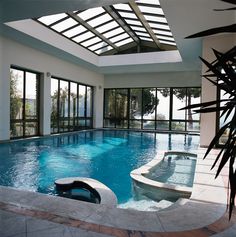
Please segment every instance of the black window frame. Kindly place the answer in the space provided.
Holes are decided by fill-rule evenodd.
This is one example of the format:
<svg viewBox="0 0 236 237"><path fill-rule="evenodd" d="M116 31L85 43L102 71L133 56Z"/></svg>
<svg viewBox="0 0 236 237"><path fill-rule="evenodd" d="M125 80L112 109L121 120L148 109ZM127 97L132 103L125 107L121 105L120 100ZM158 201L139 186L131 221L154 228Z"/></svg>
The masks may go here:
<svg viewBox="0 0 236 237"><path fill-rule="evenodd" d="M51 134L63 133L76 131L88 129L92 129L93 127L93 112L94 88L93 86L74 81L62 78L55 76L51 76L51 80L53 79L58 81L57 94L57 108L56 115L57 113L56 119L57 117L56 124L56 129L52 128L52 120L50 115L50 126ZM68 102L67 100L68 106L68 116L64 118L60 116L60 82L63 81L68 82ZM76 88L77 94L76 98L77 100L76 113L76 117L71 117L70 113L71 107L70 101L71 95L71 83L73 83L77 85L77 90ZM79 116L79 87L80 85L85 86L84 108L84 116ZM92 100L91 104L91 108L90 116L87 116L87 87L91 88L91 97L90 99ZM80 126L80 122L84 121L84 126ZM60 126L61 123L66 124L65 126ZM51 96L51 91L50 93L50 98ZM72 125L71 123L72 120Z"/></svg>
<svg viewBox="0 0 236 237"><path fill-rule="evenodd" d="M22 123L23 127L23 135L21 136L11 136L11 131L10 134L10 139L16 139L32 137L39 136L40 134L40 72L35 71L33 70L20 67L13 65L11 65L10 70L15 70L22 71L23 73L23 103L22 107L23 107L22 115L22 119L11 119L10 117L10 124L15 123ZM36 82L37 84L36 89L37 93L36 96L37 110L37 114L36 119L26 119L25 107L26 103L26 74L27 72L31 73L36 74ZM30 135L26 135L26 123L29 122L35 122L37 123L36 132L37 130L36 134Z"/></svg>
<svg viewBox="0 0 236 237"><path fill-rule="evenodd" d="M198 123L199 125L199 130L188 130L188 123L191 122L187 118L187 111L185 111L185 119L174 119L173 116L173 94L174 96L173 90L176 89L185 89L186 91L186 97L188 89L194 89L192 88L200 89L200 96L199 96L201 99L201 87L195 87L146 87L124 88L105 88L104 91L104 102L103 123L103 127L106 128L119 128L121 127L117 126L117 121L116 114L115 115L112 121L111 121L109 117L107 117L105 113L106 99L106 91L113 90L115 90L115 108L116 106L116 100L117 90L125 89L128 90L128 104L127 106L128 116L123 122L127 121L127 126L122 128L125 128L123 129L145 130L154 130L160 132L174 131L175 132L188 132L199 133L200 131L200 117L198 121L195 119L191 120L192 123ZM155 109L155 119L152 119L148 120L143 118L143 91L146 89L151 89L155 90L156 97L155 98L157 102L157 94L158 90L164 89L168 89L169 91L169 119L163 120L161 120L157 119L158 107ZM141 89L142 91L141 119L131 119L129 110L130 108L130 91L133 89ZM153 121L154 123L154 129L145 129L144 126L144 122L147 121ZM172 127L172 123L184 123L184 128L183 130L179 129L173 129ZM140 128L131 128L130 124L131 124L132 121L139 121L141 124ZM160 129L160 127L158 127L158 122L161 122L167 122L168 124L168 129ZM107 124L111 124L111 126L105 125ZM187 99L185 103L187 106ZM118 121L120 123L123 121ZM115 111L116 112L116 108Z"/></svg>

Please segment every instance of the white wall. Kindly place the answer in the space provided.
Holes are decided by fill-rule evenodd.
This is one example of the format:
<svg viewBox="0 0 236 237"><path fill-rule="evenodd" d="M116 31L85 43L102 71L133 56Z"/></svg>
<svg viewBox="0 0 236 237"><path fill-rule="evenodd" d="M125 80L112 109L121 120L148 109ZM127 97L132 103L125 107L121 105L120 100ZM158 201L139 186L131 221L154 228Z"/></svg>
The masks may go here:
<svg viewBox="0 0 236 237"><path fill-rule="evenodd" d="M187 71L185 72L167 72L153 73L125 74L121 74L105 75L104 87L107 88L120 88L143 87L196 87L201 86L201 81L200 72L198 71Z"/></svg>
<svg viewBox="0 0 236 237"><path fill-rule="evenodd" d="M43 125L43 129L42 134L49 134L50 110L50 103L47 102L49 97L50 87L48 89L50 78L46 77L46 73L49 72L54 76L82 83L96 87L95 90L94 119L94 127L102 127L102 116L101 111L103 111L103 89L98 90L99 85L103 88L104 82L104 76L98 73L60 59L28 47L11 40L1 37L0 38L0 108L0 140L9 140L10 116L10 102L9 91L10 85L9 81L10 75L10 66L13 65L32 70L42 73L41 80L45 80L45 87L47 90L44 94L45 99L44 104L45 105L43 118L47 120Z"/></svg>
<svg viewBox="0 0 236 237"><path fill-rule="evenodd" d="M227 34L225 35L221 35L206 37L203 41L203 50L202 57L206 60L210 62L214 61L215 59L212 49L213 48L223 53L231 49L235 44L235 38L233 35ZM206 114L202 114L201 117L201 130L200 145L203 146L208 146L215 134L216 130L216 114L214 113L208 113ZM202 82L202 102L204 102L211 101L216 99L216 87L205 79L203 79ZM205 74L206 70L206 66L204 65L203 64L202 70L202 74Z"/></svg>

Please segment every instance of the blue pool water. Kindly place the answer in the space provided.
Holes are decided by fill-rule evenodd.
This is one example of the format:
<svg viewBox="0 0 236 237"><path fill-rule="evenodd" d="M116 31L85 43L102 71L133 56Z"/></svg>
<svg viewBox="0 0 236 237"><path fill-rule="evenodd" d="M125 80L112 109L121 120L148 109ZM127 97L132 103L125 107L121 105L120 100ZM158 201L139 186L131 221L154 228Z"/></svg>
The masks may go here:
<svg viewBox="0 0 236 237"><path fill-rule="evenodd" d="M116 193L119 203L124 203L132 197L132 192L130 172L150 161L157 154L158 150L180 150L191 151L197 149L199 142L199 136L194 135L172 134L160 134L110 130L112 131L93 131L79 132L74 134L54 136L40 139L19 141L4 144L0 144L0 185L9 186L17 188L51 194L55 194L54 181L60 178L75 176L81 176L93 178L98 180L106 185Z"/></svg>

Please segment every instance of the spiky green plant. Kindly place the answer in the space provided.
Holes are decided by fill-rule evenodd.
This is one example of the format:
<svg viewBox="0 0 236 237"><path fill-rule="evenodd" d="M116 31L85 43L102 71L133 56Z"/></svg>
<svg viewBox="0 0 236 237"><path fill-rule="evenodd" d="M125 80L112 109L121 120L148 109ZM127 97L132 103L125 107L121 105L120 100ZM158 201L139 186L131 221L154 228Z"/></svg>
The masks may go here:
<svg viewBox="0 0 236 237"><path fill-rule="evenodd" d="M235 166L236 164L235 160L236 152L236 46L225 53L221 53L214 49L213 49L216 59L216 60L211 63L200 57L202 61L209 69L203 77L210 81L214 85L227 95L229 99L218 99L213 101L192 105L182 109L194 109L195 112L202 113L219 112L221 117L225 116L224 121L225 124L221 127L212 140L203 159L205 159L209 153L219 142L224 133L229 133L225 143L222 147L213 164L212 169L218 164L216 175L217 178L224 166L229 162L229 180L228 187L230 191L228 200L229 212L229 219L231 218L234 206L235 206L236 188L236 170ZM236 33L236 24L232 24L232 25L217 27L200 32L187 37L185 38L192 38L201 37L223 33ZM229 11L236 10L236 6L231 8L223 9L215 9L215 11ZM222 0L220 1L236 5L235 0Z"/></svg>
<svg viewBox="0 0 236 237"><path fill-rule="evenodd" d="M203 77L205 78L227 95L228 99L218 99L213 101L201 103L189 106L181 109L193 109L194 112L201 113L217 112L220 113L220 117L224 117L224 124L219 130L214 137L209 145L204 158L205 159L209 153L219 142L222 136L227 132L228 136L224 145L223 145L212 166L212 170L217 164L218 166L217 171L215 177L217 178L220 173L228 161L229 163L229 186L230 192L228 200L229 212L229 218L231 218L232 212L235 205L236 189L236 170L234 166L236 162L235 163L236 149L236 66L236 46L225 53L221 53L214 49L213 49L216 60L211 63L208 62L202 58L201 59L203 63L207 66L208 70Z"/></svg>

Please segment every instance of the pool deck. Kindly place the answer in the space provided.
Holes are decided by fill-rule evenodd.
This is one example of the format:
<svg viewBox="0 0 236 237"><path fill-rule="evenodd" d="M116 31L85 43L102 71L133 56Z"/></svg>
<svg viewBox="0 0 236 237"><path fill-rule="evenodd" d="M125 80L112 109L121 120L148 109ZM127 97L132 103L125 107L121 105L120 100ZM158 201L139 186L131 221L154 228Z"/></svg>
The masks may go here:
<svg viewBox="0 0 236 237"><path fill-rule="evenodd" d="M94 204L26 191L21 191L11 188L0 186L0 237L21 237L42 236L59 237L63 236L70 237L74 237L78 236L83 237L103 237L107 236L128 237L203 237L211 236L216 237L232 237L236 236L236 212L235 210L230 221L228 219L228 212L226 212L227 190L227 169L223 170L222 174L216 179L214 179L215 170L210 170L211 166L218 151L214 150L205 160L202 159L206 149L199 148L193 190L193 192L190 199L179 203L168 209L157 212L142 212L131 210L120 209L100 204Z"/></svg>

